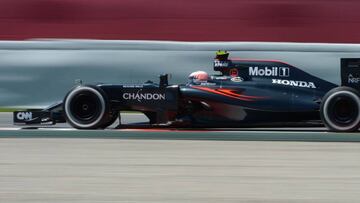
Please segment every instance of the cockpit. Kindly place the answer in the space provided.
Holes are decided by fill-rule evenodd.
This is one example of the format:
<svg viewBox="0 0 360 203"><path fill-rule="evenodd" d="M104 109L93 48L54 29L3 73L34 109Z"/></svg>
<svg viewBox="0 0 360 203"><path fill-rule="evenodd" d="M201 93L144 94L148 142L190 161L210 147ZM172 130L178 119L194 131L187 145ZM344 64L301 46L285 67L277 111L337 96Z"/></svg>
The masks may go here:
<svg viewBox="0 0 360 203"><path fill-rule="evenodd" d="M236 62L229 59L229 53L226 51L220 51L220 50L216 52L216 55L214 59L214 71L216 71L220 72L220 74L210 75L204 71L196 71L190 74L189 77L189 83L194 84L195 84L218 83L227 81L228 82L235 82L237 83L242 82L248 80L248 67Z"/></svg>

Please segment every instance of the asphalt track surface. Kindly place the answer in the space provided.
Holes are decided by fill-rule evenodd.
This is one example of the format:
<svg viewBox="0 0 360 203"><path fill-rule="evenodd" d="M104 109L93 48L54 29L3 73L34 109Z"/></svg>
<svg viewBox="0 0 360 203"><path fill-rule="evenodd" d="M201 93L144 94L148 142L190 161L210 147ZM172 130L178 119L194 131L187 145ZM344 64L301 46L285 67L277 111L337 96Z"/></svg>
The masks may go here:
<svg viewBox="0 0 360 203"><path fill-rule="evenodd" d="M231 129L185 129L181 130L177 129L115 129L117 122L105 130L77 130L72 128L66 124L58 124L54 126L38 126L38 129L33 126L14 126L12 123L12 117L11 113L0 113L0 138L11 137L29 137L62 138L98 138L102 139L106 138L123 139L148 139L152 140L156 139L165 140L213 140L236 141L303 141L336 142L360 142L359 132L353 133L338 133L326 132L326 128L253 128ZM148 120L143 114L122 114L122 123L125 124L140 122L145 122Z"/></svg>
<svg viewBox="0 0 360 203"><path fill-rule="evenodd" d="M73 130L64 125L40 129L20 129L11 125L11 115L4 113L0 115L0 202L153 202L277 202L360 202L360 145L359 141L360 133L345 134L337 133L325 133L323 128L309 129L247 129L240 131L224 131L220 129L213 131L124 130L86 131ZM142 119L140 115L129 115L126 121L138 121Z"/></svg>

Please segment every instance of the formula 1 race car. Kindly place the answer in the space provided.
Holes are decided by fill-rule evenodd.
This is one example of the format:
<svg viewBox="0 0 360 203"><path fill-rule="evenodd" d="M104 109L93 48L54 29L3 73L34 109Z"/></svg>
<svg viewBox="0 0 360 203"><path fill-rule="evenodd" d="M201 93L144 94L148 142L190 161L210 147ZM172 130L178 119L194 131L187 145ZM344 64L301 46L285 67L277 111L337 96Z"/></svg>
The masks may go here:
<svg viewBox="0 0 360 203"><path fill-rule="evenodd" d="M220 73L216 75L209 75L205 72L197 71L190 75L188 84L168 85L168 75L161 75L159 84L149 81L142 84L127 85L123 84L116 84L78 85L69 91L62 102L57 103L45 109L18 111L14 112L14 124L53 124L63 122L67 122L72 126L79 129L99 129L108 127L118 119L121 111L136 111L141 112L149 118L148 127L167 127L216 128L220 127L233 128L255 126L288 126L292 125L303 126L324 124L329 130L345 132L358 130L360 125L360 84L351 80L359 79L360 71L360 59L355 58L341 59L341 78L342 84L339 86L312 75L284 62L276 60L262 60L230 59L227 51L218 51L214 63L214 70Z"/></svg>

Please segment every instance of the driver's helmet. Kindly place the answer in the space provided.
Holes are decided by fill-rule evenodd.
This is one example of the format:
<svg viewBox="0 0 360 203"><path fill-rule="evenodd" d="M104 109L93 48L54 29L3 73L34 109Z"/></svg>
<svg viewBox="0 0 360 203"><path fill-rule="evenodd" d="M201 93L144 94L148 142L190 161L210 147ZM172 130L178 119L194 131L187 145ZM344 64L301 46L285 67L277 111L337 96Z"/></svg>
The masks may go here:
<svg viewBox="0 0 360 203"><path fill-rule="evenodd" d="M203 82L207 82L209 78L209 77L208 73L207 73L203 71L198 71L191 73L188 78L189 78L190 83L191 82L198 83Z"/></svg>
<svg viewBox="0 0 360 203"><path fill-rule="evenodd" d="M215 59L222 61L224 61L228 60L229 54L227 51L222 50L218 50L216 53L216 55Z"/></svg>

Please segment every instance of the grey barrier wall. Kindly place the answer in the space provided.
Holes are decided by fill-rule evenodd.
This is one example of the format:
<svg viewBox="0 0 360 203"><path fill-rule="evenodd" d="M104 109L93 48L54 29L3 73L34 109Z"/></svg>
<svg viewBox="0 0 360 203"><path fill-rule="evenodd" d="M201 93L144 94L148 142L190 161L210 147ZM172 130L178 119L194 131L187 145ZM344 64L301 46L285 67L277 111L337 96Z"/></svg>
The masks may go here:
<svg viewBox="0 0 360 203"><path fill-rule="evenodd" d="M165 73L172 73L170 82L174 84L186 83L187 77L192 71L201 70L213 73L213 59L216 49L229 50L232 57L266 59L275 59L284 61L300 68L312 74L326 79L331 82L340 84L340 57L360 57L360 44L336 44L290 43L242 42L181 42L159 41L122 41L100 40L31 40L29 41L0 41L0 107L44 107L56 101L62 100L67 91L73 86L76 79L81 79L86 83L95 83L99 82L110 83L139 83L148 80L158 81L158 75Z"/></svg>

